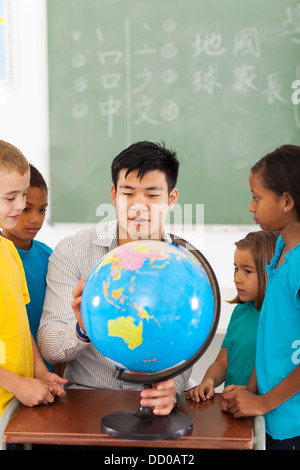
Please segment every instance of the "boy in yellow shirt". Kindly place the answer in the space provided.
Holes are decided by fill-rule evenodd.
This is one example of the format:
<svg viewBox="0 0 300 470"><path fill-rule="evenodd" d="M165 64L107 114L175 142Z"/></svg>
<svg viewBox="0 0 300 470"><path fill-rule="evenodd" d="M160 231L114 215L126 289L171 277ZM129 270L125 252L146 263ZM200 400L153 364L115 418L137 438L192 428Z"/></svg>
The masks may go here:
<svg viewBox="0 0 300 470"><path fill-rule="evenodd" d="M21 260L12 242L0 236L0 416L7 405L14 396L22 403L28 406L52 403L56 395L61 396L65 394L62 385L68 381L55 374L49 372L43 361L30 332L26 308L26 304L30 301L24 272ZM0 227L10 229L14 227L26 203L26 193L29 187L30 175L29 164L21 152L12 145L0 140Z"/></svg>

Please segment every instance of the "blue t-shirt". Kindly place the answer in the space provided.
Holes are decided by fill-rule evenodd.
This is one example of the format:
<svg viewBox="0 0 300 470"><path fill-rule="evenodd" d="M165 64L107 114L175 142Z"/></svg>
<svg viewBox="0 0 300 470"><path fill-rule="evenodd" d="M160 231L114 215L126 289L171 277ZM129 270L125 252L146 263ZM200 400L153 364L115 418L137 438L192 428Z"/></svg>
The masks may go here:
<svg viewBox="0 0 300 470"><path fill-rule="evenodd" d="M45 244L41 242L33 240L30 250L25 250L17 249L23 264L30 298L30 303L26 305L30 328L33 337L36 340L37 333L43 309L46 287L46 278L49 258L53 250ZM51 372L53 366L45 362L45 363Z"/></svg>
<svg viewBox="0 0 300 470"><path fill-rule="evenodd" d="M257 343L256 368L259 394L264 394L273 388L291 373L300 363L300 244L293 248L285 255L285 259L278 269L276 267L285 243L280 235L276 245L275 254L269 266L266 267L268 278L266 293L259 320ZM300 436L300 392L265 415L266 431L272 438L281 440Z"/></svg>
<svg viewBox="0 0 300 470"><path fill-rule="evenodd" d="M247 385L252 374L255 364L257 331L260 312L256 310L254 302L246 302L236 306L232 313L225 337L221 347L225 347L227 351L228 364L225 382L225 387L230 384L243 385Z"/></svg>

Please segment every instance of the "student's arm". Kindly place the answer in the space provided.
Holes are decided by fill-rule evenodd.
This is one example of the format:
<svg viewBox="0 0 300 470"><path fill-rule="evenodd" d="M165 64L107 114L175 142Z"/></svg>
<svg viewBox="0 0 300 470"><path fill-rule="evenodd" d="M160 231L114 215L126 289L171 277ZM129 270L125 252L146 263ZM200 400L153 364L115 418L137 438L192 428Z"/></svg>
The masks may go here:
<svg viewBox="0 0 300 470"><path fill-rule="evenodd" d="M248 384L246 388L247 391L252 393L257 394L258 392L257 380L256 371L256 366L254 366L254 368Z"/></svg>
<svg viewBox="0 0 300 470"><path fill-rule="evenodd" d="M39 380L43 382L48 389L52 395L61 397L65 396L65 392L63 386L69 381L61 377L56 374L49 372L49 371L42 358L36 344L34 339L31 334L33 354L34 366L34 377Z"/></svg>
<svg viewBox="0 0 300 470"><path fill-rule="evenodd" d="M187 398L192 400L198 402L202 399L204 401L213 397L215 392L215 388L222 384L225 379L228 365L227 348L221 347L220 351L214 363L210 366L205 374L201 383L192 389L187 392Z"/></svg>
<svg viewBox="0 0 300 470"><path fill-rule="evenodd" d="M34 339L31 334L32 348L33 352L34 370L34 377L36 378L40 378L48 372L49 372L47 367L44 362L37 347Z"/></svg>
<svg viewBox="0 0 300 470"><path fill-rule="evenodd" d="M233 414L237 418L241 417L263 415L282 404L300 391L300 365L298 365L291 373L270 391L263 395L257 395L247 391L235 390L222 395L227 405L227 410Z"/></svg>

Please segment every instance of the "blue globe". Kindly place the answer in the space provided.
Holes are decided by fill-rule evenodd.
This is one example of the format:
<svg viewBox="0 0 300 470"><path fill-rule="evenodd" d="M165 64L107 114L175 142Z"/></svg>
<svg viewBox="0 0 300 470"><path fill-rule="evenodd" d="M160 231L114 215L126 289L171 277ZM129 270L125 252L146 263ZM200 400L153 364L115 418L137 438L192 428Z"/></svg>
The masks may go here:
<svg viewBox="0 0 300 470"><path fill-rule="evenodd" d="M85 328L92 343L101 354L114 362L116 366L136 373L149 374L171 370L175 367L182 366L199 351L209 336L215 321L215 300L211 284L204 269L185 252L174 245L160 241L142 240L122 245L111 251L100 260L88 277L82 294L82 317Z"/></svg>

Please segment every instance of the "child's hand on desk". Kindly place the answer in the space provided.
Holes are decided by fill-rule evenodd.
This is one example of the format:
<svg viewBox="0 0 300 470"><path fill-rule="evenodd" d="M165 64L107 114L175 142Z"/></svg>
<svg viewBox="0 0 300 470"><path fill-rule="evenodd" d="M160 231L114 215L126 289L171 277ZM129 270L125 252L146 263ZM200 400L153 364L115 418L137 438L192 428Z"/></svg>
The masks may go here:
<svg viewBox="0 0 300 470"><path fill-rule="evenodd" d="M246 390L241 389L237 386L236 388L226 392L225 393L225 389L222 394L224 405L224 409L222 405L222 410L229 412L236 418L261 415L265 414L269 410L266 410L264 400L264 396L254 394Z"/></svg>
<svg viewBox="0 0 300 470"><path fill-rule="evenodd" d="M230 412L230 410L228 408L228 398L226 401L225 398L229 396L225 394L232 392L235 390L245 390L246 388L246 386L237 385L231 384L224 388L222 395L223 400L222 401L222 411L226 412Z"/></svg>
<svg viewBox="0 0 300 470"><path fill-rule="evenodd" d="M48 404L54 402L54 396L49 390L47 386L43 381L39 379L23 377L19 376L18 381L19 385L17 385L16 389L13 393L18 400L23 404L27 406L31 407L42 404Z"/></svg>
<svg viewBox="0 0 300 470"><path fill-rule="evenodd" d="M141 405L145 407L153 407L153 413L157 415L168 415L173 409L174 405L176 401L176 394L175 379L170 379L159 383L155 384L154 383L152 388L143 390L141 393L142 400L141 401Z"/></svg>
<svg viewBox="0 0 300 470"><path fill-rule="evenodd" d="M61 377L54 373L48 372L47 373L43 375L41 379L43 383L47 386L50 393L54 396L62 397L66 394L64 389L63 386L64 385L68 382L68 380Z"/></svg>
<svg viewBox="0 0 300 470"><path fill-rule="evenodd" d="M201 400L205 401L208 400L214 396L215 392L214 386L213 385L211 381L205 381L191 389L186 392L186 398L196 402L200 402Z"/></svg>

